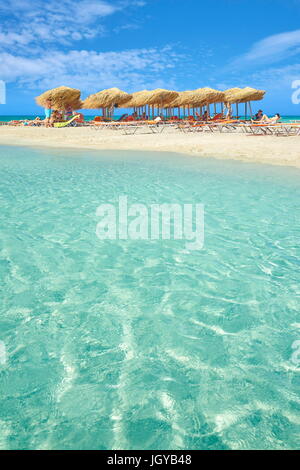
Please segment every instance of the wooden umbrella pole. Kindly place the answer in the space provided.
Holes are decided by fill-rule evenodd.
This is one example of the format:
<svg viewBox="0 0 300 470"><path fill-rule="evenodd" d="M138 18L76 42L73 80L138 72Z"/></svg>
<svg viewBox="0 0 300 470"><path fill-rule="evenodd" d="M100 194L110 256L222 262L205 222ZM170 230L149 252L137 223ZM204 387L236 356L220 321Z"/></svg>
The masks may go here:
<svg viewBox="0 0 300 470"><path fill-rule="evenodd" d="M216 107L216 103L214 103L214 115L218 114L217 113Z"/></svg>
<svg viewBox="0 0 300 470"><path fill-rule="evenodd" d="M251 102L249 100L250 117L252 118L253 115L252 110Z"/></svg>
<svg viewBox="0 0 300 470"><path fill-rule="evenodd" d="M247 102L245 102L245 119L247 119Z"/></svg>

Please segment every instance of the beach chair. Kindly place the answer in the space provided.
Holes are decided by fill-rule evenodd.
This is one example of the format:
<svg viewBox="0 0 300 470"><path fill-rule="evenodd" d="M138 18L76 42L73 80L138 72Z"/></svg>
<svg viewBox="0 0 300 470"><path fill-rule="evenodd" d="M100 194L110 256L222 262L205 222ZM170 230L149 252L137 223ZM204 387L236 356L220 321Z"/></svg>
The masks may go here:
<svg viewBox="0 0 300 470"><path fill-rule="evenodd" d="M219 120L224 119L223 113L219 113L215 115L210 121L215 121Z"/></svg>
<svg viewBox="0 0 300 470"><path fill-rule="evenodd" d="M74 115L69 121L63 122L58 122L53 124L53 127L58 128L62 128L66 127L77 126L77 120L80 116L78 115Z"/></svg>
<svg viewBox="0 0 300 470"><path fill-rule="evenodd" d="M215 124L216 129L219 130L220 133L227 132L233 132L237 131L240 127L240 121L236 120L225 120L217 122Z"/></svg>
<svg viewBox="0 0 300 470"><path fill-rule="evenodd" d="M179 122L181 123L177 123L176 129L180 130L182 132L186 133L188 132L192 132L193 130L193 125L192 127L191 123L183 123Z"/></svg>
<svg viewBox="0 0 300 470"><path fill-rule="evenodd" d="M210 132L214 132L214 125L210 125L212 124L208 123L209 122L199 123L198 122L191 126L193 132L205 132L209 131Z"/></svg>
<svg viewBox="0 0 300 470"><path fill-rule="evenodd" d="M258 124L252 123L246 124L247 123L243 124L243 128L244 132L248 135L252 135L257 136L257 135L261 136L274 135L278 127L278 124Z"/></svg>
<svg viewBox="0 0 300 470"><path fill-rule="evenodd" d="M123 114L120 118L116 120L116 122L120 122L125 121L125 120L128 116L127 112L126 114Z"/></svg>

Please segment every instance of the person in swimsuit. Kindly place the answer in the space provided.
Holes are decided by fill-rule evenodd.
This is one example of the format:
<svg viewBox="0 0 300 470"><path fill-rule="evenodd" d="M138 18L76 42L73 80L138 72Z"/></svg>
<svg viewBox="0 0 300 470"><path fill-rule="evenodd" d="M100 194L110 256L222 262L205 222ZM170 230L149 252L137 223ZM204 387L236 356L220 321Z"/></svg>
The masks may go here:
<svg viewBox="0 0 300 470"><path fill-rule="evenodd" d="M254 121L261 121L264 115L262 110L258 110L258 111L255 116Z"/></svg>
<svg viewBox="0 0 300 470"><path fill-rule="evenodd" d="M260 121L261 122L270 124L274 124L278 121L279 121L281 117L279 113L278 113L273 117L269 118L267 115L263 115L263 116Z"/></svg>
<svg viewBox="0 0 300 470"><path fill-rule="evenodd" d="M71 106L68 106L66 110L65 111L65 116L64 116L66 121L69 121L73 116L73 110Z"/></svg>
<svg viewBox="0 0 300 470"><path fill-rule="evenodd" d="M52 111L51 107L52 103L50 99L49 98L46 102L45 113L45 126L47 127L51 127L51 119Z"/></svg>

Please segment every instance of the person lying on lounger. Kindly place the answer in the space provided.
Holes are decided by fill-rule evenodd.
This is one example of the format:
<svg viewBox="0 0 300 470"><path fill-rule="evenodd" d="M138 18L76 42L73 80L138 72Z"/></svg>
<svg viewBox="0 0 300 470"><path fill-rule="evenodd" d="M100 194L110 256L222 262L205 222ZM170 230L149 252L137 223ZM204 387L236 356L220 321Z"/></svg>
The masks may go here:
<svg viewBox="0 0 300 470"><path fill-rule="evenodd" d="M274 124L279 121L281 117L279 113L276 113L274 117L270 118L266 115L263 115L260 121L259 122L261 123Z"/></svg>
<svg viewBox="0 0 300 470"><path fill-rule="evenodd" d="M42 125L42 121L40 117L37 117L33 120L29 121L25 121L24 124L24 125L33 126L40 126Z"/></svg>

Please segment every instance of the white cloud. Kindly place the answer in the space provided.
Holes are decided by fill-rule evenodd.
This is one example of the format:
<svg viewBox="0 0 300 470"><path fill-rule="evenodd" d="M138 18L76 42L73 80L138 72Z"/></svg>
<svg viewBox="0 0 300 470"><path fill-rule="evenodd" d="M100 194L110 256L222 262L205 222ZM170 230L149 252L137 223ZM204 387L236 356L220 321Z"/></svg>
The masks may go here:
<svg viewBox="0 0 300 470"><path fill-rule="evenodd" d="M60 0L59 2L55 0L37 0L33 1L25 0L7 0L0 3L0 50L9 47L16 50L30 46L32 51L39 52L41 47L51 43L67 45L73 42L102 35L105 30L103 22L105 18L125 9L125 8L137 6L143 6L143 2L131 1L129 6L128 2L105 0Z"/></svg>
<svg viewBox="0 0 300 470"><path fill-rule="evenodd" d="M115 86L131 91L148 87L175 87L175 81L171 72L174 67L184 68L184 57L178 53L178 48L167 46L159 48L134 49L115 52L102 52L91 50L79 50L75 42L98 36L103 33L104 19L118 12L128 12L131 7L143 7L146 2L139 0L53 0L7 0L0 4L0 79L37 92L60 85L72 86L81 89L84 95L109 87ZM128 14L125 22L115 22L114 31L139 27L128 21Z"/></svg>
<svg viewBox="0 0 300 470"><path fill-rule="evenodd" d="M30 58L6 53L0 53L0 78L8 82L17 82L20 86L33 89L42 90L61 85L71 86L80 88L84 94L98 91L104 88L116 86L129 91L150 87L175 87L175 81L172 75L172 70L183 62L183 56L174 51L169 45L163 48L138 49L115 52L76 51L47 53L39 58L34 57Z"/></svg>
<svg viewBox="0 0 300 470"><path fill-rule="evenodd" d="M291 56L298 54L300 50L300 29L294 31L286 32L266 37L253 45L249 52L234 60L233 64L243 66L246 64L251 64L256 65L273 63L278 62Z"/></svg>

